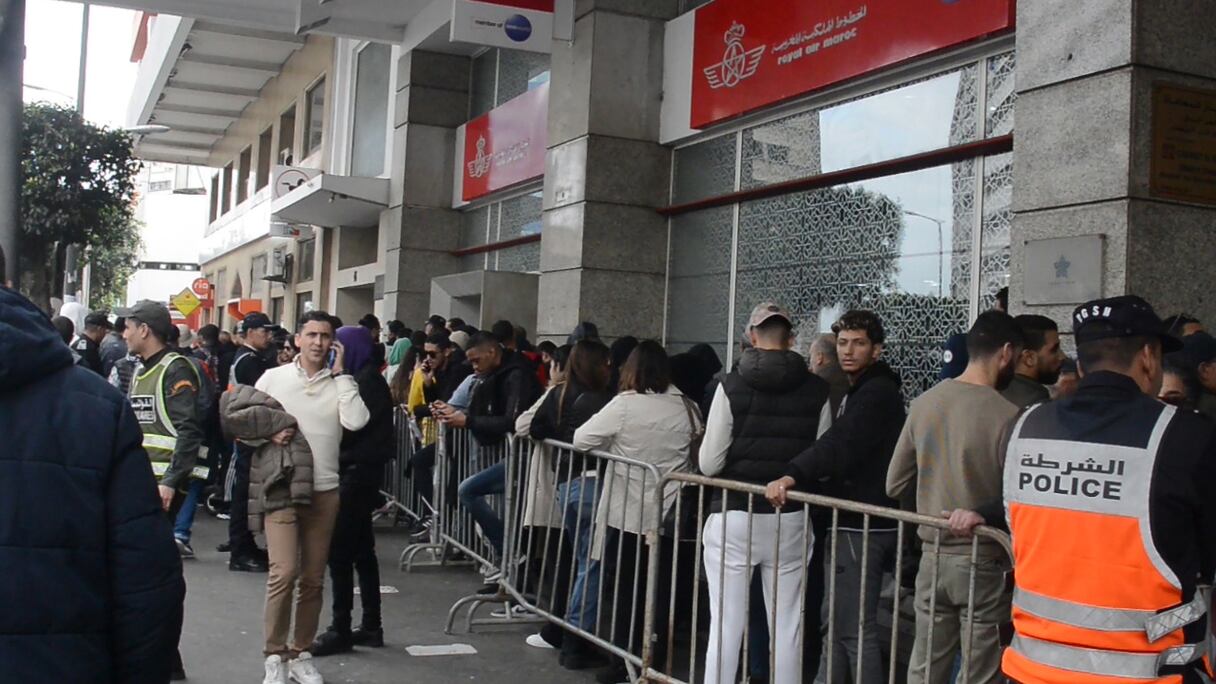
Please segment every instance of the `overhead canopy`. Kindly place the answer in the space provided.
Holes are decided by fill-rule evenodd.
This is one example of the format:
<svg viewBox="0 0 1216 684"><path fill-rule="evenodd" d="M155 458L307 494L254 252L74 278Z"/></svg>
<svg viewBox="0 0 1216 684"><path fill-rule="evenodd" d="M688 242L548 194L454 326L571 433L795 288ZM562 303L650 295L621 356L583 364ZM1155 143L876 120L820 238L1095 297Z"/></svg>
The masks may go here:
<svg viewBox="0 0 1216 684"><path fill-rule="evenodd" d="M381 211L387 207L389 196L389 183L388 179L320 174L289 193L272 201L271 206L272 219L292 223L316 225L327 227L365 227L378 226Z"/></svg>

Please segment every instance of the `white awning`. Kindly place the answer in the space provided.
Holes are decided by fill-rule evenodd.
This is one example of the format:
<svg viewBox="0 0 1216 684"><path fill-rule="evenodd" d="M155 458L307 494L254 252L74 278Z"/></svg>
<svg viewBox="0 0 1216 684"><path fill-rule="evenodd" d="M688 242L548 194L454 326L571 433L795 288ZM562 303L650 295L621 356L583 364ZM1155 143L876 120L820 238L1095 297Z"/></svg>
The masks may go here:
<svg viewBox="0 0 1216 684"><path fill-rule="evenodd" d="M380 212L388 206L389 192L389 183L388 179L321 174L271 203L272 220L328 227L370 227L379 225Z"/></svg>

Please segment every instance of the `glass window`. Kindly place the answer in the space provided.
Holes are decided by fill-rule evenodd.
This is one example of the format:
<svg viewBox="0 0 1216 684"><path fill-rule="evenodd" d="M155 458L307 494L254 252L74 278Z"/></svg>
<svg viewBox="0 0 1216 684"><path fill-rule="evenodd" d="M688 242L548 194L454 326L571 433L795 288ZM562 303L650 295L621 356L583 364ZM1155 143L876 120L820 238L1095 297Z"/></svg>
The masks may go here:
<svg viewBox="0 0 1216 684"><path fill-rule="evenodd" d="M305 314L315 309L315 304L312 292L303 292L296 295L296 306L295 317L297 322Z"/></svg>
<svg viewBox="0 0 1216 684"><path fill-rule="evenodd" d="M492 256L496 257L496 271L523 273L540 271L540 242L533 242L497 251Z"/></svg>
<svg viewBox="0 0 1216 684"><path fill-rule="evenodd" d="M233 164L229 163L223 168L222 175L222 186L221 190L222 196L222 214L227 214L232 208Z"/></svg>
<svg viewBox="0 0 1216 684"><path fill-rule="evenodd" d="M391 47L383 44L372 43L358 53L357 62L356 86L351 159L351 175L375 177L384 174L387 130L387 110L390 86L389 82Z"/></svg>
<svg viewBox="0 0 1216 684"><path fill-rule="evenodd" d="M273 324L284 325L283 316L284 297L274 297L271 301L271 320Z"/></svg>
<svg viewBox="0 0 1216 684"><path fill-rule="evenodd" d="M240 155L239 160L237 179L237 190L236 201L237 205L241 204L248 198L250 177L252 158L252 148L247 147Z"/></svg>
<svg viewBox="0 0 1216 684"><path fill-rule="evenodd" d="M548 54L503 49L499 51L499 57L495 106L501 105L548 81L550 59Z"/></svg>
<svg viewBox="0 0 1216 684"><path fill-rule="evenodd" d="M542 225L542 192L537 192L508 199L499 203L500 213L497 242L509 240L524 236L541 234Z"/></svg>
<svg viewBox="0 0 1216 684"><path fill-rule="evenodd" d="M279 149L277 155L277 163L289 166L294 164L295 157L294 153L296 108L293 106L281 115L279 126Z"/></svg>
<svg viewBox="0 0 1216 684"><path fill-rule="evenodd" d="M256 190L259 191L269 184L270 172L272 164L272 142L273 128L268 128L259 136L256 181Z"/></svg>
<svg viewBox="0 0 1216 684"><path fill-rule="evenodd" d="M463 212L463 227L460 245L461 249L479 246L490 242L488 230L488 224L490 213L490 207L483 207Z"/></svg>
<svg viewBox="0 0 1216 684"><path fill-rule="evenodd" d="M1011 153L984 158L984 174L981 234L980 275L980 296L979 311L987 310L993 306L997 291L1009 285L1009 277L1011 253L1011 199L1013 184L1013 157Z"/></svg>
<svg viewBox="0 0 1216 684"><path fill-rule="evenodd" d="M314 276L314 269L316 238L305 240L299 242L299 255L296 268L299 274L297 280L299 282L307 282L312 280Z"/></svg>
<svg viewBox="0 0 1216 684"><path fill-rule="evenodd" d="M256 297L260 296L265 292L266 286L266 282L264 279L267 273L268 256L265 254L260 254L253 257L251 261L252 271L252 275L250 289L250 295Z"/></svg>
<svg viewBox="0 0 1216 684"><path fill-rule="evenodd" d="M325 106L325 79L323 78L308 90L306 95L307 113L305 120L304 142L306 151L305 156L310 156L321 148L323 137Z"/></svg>
<svg viewBox="0 0 1216 684"><path fill-rule="evenodd" d="M737 135L722 136L675 150L675 180L672 193L672 203L679 205L702 199L728 194L735 190L735 182L737 154Z"/></svg>
<svg viewBox="0 0 1216 684"><path fill-rule="evenodd" d="M992 57L987 60L987 91L986 134L990 137L1005 135L1013 132L1014 120L1014 106L1016 101L1015 74L1016 58L1013 51Z"/></svg>
<svg viewBox="0 0 1216 684"><path fill-rule="evenodd" d="M903 377L906 397L913 398L933 385L940 366L940 344L947 335L967 328L970 299L969 279L955 277L970 270L974 214L974 161L875 179L847 185L782 196L740 204L734 330L742 330L751 308L759 301L776 300L789 307L805 337L828 329L836 316L850 308L872 309L882 317L887 331L886 359Z"/></svg>
<svg viewBox="0 0 1216 684"><path fill-rule="evenodd" d="M218 173L211 177L209 209L210 213L209 218L209 222L213 223L217 219L220 212L218 210L221 200L219 189L220 177Z"/></svg>
<svg viewBox="0 0 1216 684"><path fill-rule="evenodd" d="M728 359L727 344L734 344L734 334L729 334L730 278L732 251L734 206L723 206L676 216L671 221L669 272L667 312L667 344L672 353L681 352L698 343L707 343L714 347L722 360Z"/></svg>

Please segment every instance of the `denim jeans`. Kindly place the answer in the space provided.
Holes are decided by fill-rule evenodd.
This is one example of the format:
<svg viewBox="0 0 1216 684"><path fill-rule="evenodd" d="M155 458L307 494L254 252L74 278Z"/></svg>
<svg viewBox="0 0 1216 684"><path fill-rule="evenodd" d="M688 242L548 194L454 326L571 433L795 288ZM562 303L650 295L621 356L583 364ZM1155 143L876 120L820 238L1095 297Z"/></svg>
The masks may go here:
<svg viewBox="0 0 1216 684"><path fill-rule="evenodd" d="M181 508L176 516L174 523L174 537L186 543L190 543L192 527L198 503L205 486L205 481L197 479L190 479L187 494Z"/></svg>
<svg viewBox="0 0 1216 684"><path fill-rule="evenodd" d="M491 495L504 493L506 481L506 462L501 462L465 479L458 487L458 498L461 506L468 510L500 557L503 551L504 524L485 498Z"/></svg>
<svg viewBox="0 0 1216 684"><path fill-rule="evenodd" d="M563 512L563 524L567 538L573 541L576 564L576 575L566 613L566 621L594 633L598 607L598 596L600 580L600 562L590 558L593 526L596 509L599 478L579 476L557 486L558 502Z"/></svg>

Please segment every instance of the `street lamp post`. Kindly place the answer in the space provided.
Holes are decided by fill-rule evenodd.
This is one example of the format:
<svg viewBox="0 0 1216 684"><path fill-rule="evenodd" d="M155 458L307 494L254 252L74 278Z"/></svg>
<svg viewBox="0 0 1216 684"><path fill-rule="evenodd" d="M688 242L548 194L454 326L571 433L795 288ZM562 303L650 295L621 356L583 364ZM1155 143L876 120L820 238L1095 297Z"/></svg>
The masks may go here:
<svg viewBox="0 0 1216 684"><path fill-rule="evenodd" d="M15 287L19 287L19 239L21 227L21 140L23 109L22 85L23 79L25 0L0 0L0 257L0 283L10 283Z"/></svg>
<svg viewBox="0 0 1216 684"><path fill-rule="evenodd" d="M944 244L943 231L944 221L930 216L913 211L904 209L903 214L929 220L937 225L938 243L938 264L939 276L937 281L939 293L939 297L943 296L944 278Z"/></svg>

